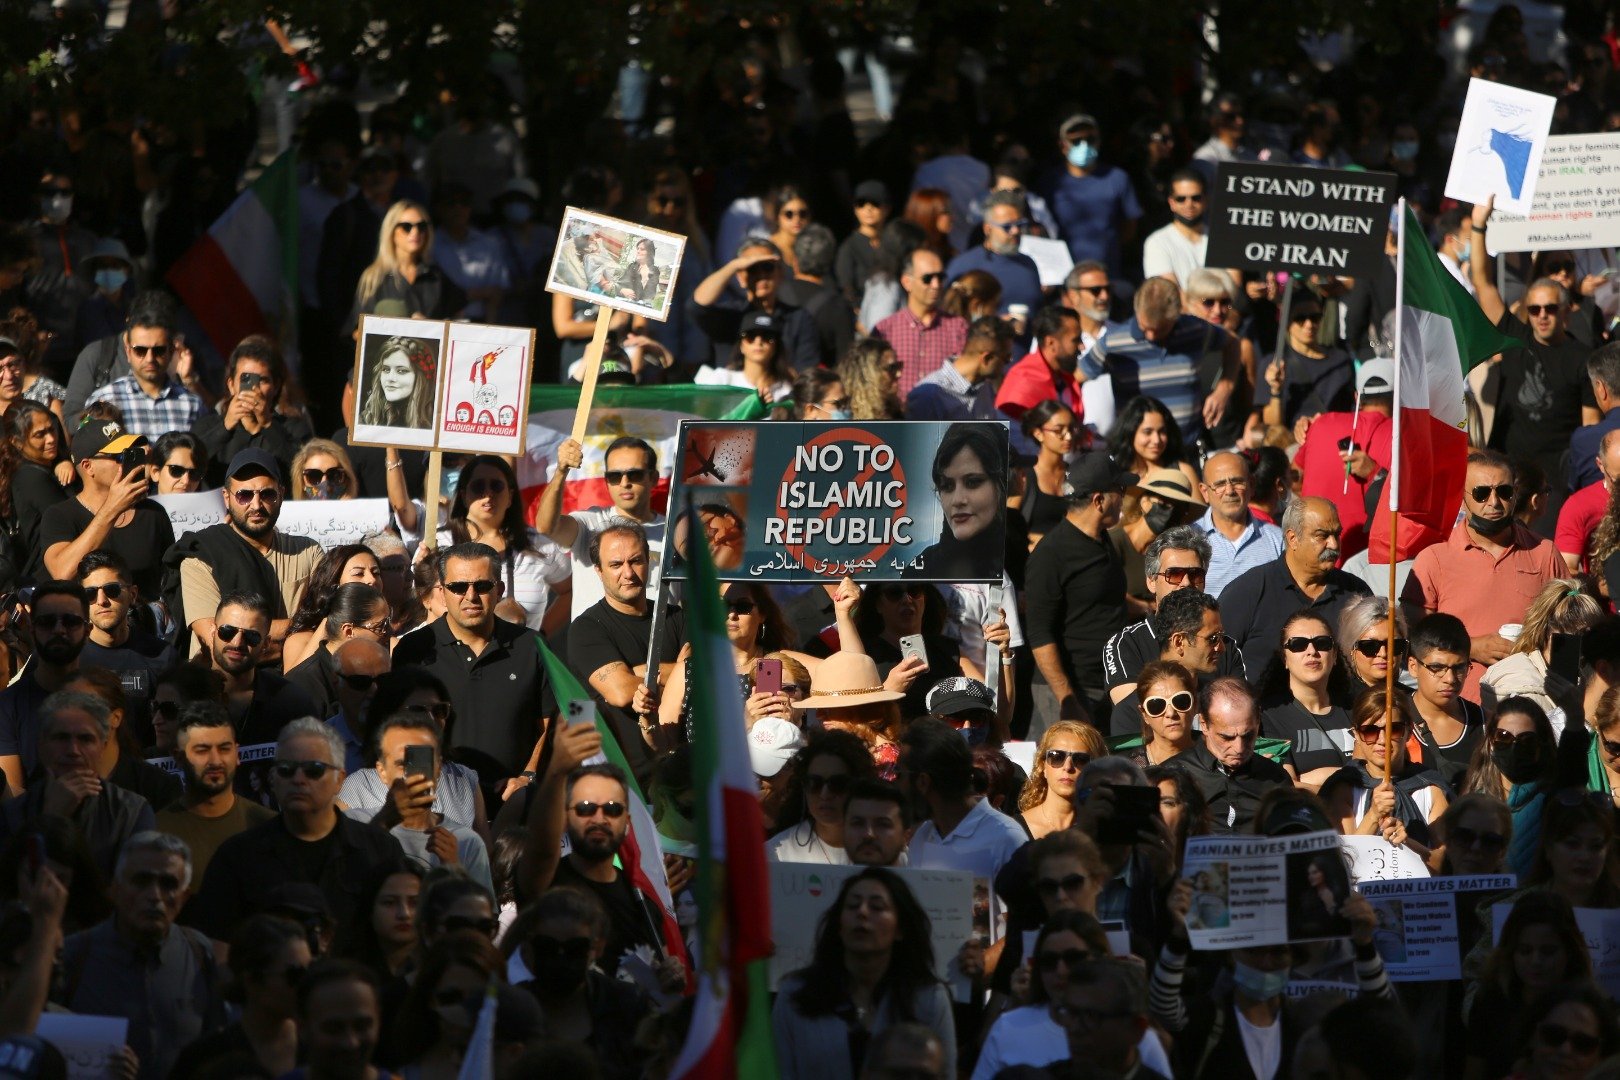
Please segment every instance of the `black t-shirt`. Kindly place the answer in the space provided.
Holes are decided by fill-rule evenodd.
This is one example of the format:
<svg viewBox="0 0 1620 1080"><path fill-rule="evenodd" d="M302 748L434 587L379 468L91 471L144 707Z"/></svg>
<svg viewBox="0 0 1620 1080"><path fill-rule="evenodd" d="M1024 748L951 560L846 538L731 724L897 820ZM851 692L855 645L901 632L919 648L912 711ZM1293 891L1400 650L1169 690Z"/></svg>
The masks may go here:
<svg viewBox="0 0 1620 1080"><path fill-rule="evenodd" d="M1456 741L1443 747L1438 745L1426 724L1420 732L1420 739L1426 750L1425 760L1438 771L1453 788L1460 790L1462 780L1469 766L1475 750L1483 739L1486 720L1482 706L1465 698L1462 702L1464 729Z"/></svg>
<svg viewBox="0 0 1620 1080"><path fill-rule="evenodd" d="M1570 435L1581 425L1582 406L1597 407L1585 366L1592 349L1567 336L1559 345L1537 345L1527 324L1507 311L1497 323L1499 331L1526 342L1522 348L1505 352L1501 368L1502 384L1489 445L1514 457L1529 457L1542 464L1556 490L1563 487L1564 472L1559 461L1568 448Z"/></svg>
<svg viewBox="0 0 1620 1080"><path fill-rule="evenodd" d="M924 635L924 649L929 668L913 680L902 703L903 715L908 718L927 715L926 700L928 692L945 679L962 676L959 650L954 642L934 635ZM866 643L867 652L878 668L880 677L885 678L903 659L903 654L899 648L880 637Z"/></svg>
<svg viewBox="0 0 1620 1080"><path fill-rule="evenodd" d="M609 926L601 964L606 974L615 974L623 954L639 945L646 944L661 952L663 948L643 899L635 890L624 873L620 872L612 883L601 883L580 874L573 866L571 857L566 857L559 863L552 886L565 885L581 889L595 896L607 913Z"/></svg>
<svg viewBox="0 0 1620 1080"><path fill-rule="evenodd" d="M589 680L594 672L612 663L621 662L632 669L647 662L652 621L650 605L646 615L627 614L614 609L605 598L583 611L570 625L568 639L568 663L570 668L591 693L601 713L630 757L631 766L639 779L652 762L637 719L631 711L608 704ZM674 662L685 639L684 616L679 607L666 608L659 659L660 664Z"/></svg>
<svg viewBox="0 0 1620 1080"><path fill-rule="evenodd" d="M129 566L142 601L153 601L161 598L162 556L176 541L167 512L154 502L145 498L134 506L132 520L126 525L113 528L100 548L119 554ZM72 542L87 530L95 515L75 498L63 501L47 509L42 518L39 543L41 562L40 581L48 575L43 568L43 554L54 544Z"/></svg>
<svg viewBox="0 0 1620 1080"><path fill-rule="evenodd" d="M1284 424L1291 427L1300 416L1313 416L1325 412L1351 412L1354 406L1354 365L1352 356L1342 348L1330 347L1323 358L1308 357L1288 345L1283 352L1284 376L1280 397ZM1264 378L1264 368L1270 361L1262 361L1258 374L1255 407L1260 408L1271 400L1269 385Z"/></svg>
<svg viewBox="0 0 1620 1080"><path fill-rule="evenodd" d="M285 830L276 838L276 845L296 871L292 880L302 882L320 882L337 846L338 834L336 828L320 839L315 841L301 840Z"/></svg>
<svg viewBox="0 0 1620 1080"><path fill-rule="evenodd" d="M1301 775L1320 768L1341 767L1348 763L1353 735L1350 729L1350 715L1341 707L1334 704L1326 715L1314 715L1295 699L1264 711L1262 715L1262 735L1272 738L1287 739L1292 744L1288 759Z"/></svg>
<svg viewBox="0 0 1620 1080"><path fill-rule="evenodd" d="M129 706L126 718L141 745L148 745L154 741L150 718L150 703L157 677L176 665L176 653L173 645L138 628L133 628L124 646L106 647L87 640L80 658L81 664L106 668L118 673Z"/></svg>
<svg viewBox="0 0 1620 1080"><path fill-rule="evenodd" d="M1060 644L1067 675L1094 698L1101 695L1105 685L1102 658L1105 643L1126 624L1126 576L1121 558L1106 536L1095 540L1065 519L1044 536L1031 555L1026 572L1026 639L1033 649L1052 644Z"/></svg>
<svg viewBox="0 0 1620 1080"><path fill-rule="evenodd" d="M71 493L59 484L52 473L40 465L27 461L21 461L12 475L11 496L18 546L14 553L21 561L18 567L31 578L37 578L43 551L39 541L39 531L44 511L71 497Z"/></svg>

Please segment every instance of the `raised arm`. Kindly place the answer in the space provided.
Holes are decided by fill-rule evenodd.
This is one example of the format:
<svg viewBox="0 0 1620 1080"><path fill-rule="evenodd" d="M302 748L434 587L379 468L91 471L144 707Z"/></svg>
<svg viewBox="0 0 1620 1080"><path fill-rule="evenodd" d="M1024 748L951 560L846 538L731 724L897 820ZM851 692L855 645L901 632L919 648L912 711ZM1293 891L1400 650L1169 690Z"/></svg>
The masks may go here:
<svg viewBox="0 0 1620 1080"><path fill-rule="evenodd" d="M518 874L521 896L532 899L542 894L551 884L561 859L561 845L566 816L565 805L567 776L577 766L601 752L601 735L592 724L564 724L558 730L551 760L531 803L526 824L527 836Z"/></svg>
<svg viewBox="0 0 1620 1080"><path fill-rule="evenodd" d="M543 491L536 508L534 526L536 530L562 547L571 548L577 540L580 526L577 519L562 512L563 496L569 472L579 467L583 461L582 445L570 437L558 446L555 474Z"/></svg>
<svg viewBox="0 0 1620 1080"><path fill-rule="evenodd" d="M1474 205L1471 216L1472 241L1469 263L1471 279L1475 287L1476 297L1482 311L1493 324L1499 322L1506 311L1504 300L1495 283L1495 261L1489 254L1486 248L1487 225L1494 208L1494 195L1486 198L1485 202Z"/></svg>

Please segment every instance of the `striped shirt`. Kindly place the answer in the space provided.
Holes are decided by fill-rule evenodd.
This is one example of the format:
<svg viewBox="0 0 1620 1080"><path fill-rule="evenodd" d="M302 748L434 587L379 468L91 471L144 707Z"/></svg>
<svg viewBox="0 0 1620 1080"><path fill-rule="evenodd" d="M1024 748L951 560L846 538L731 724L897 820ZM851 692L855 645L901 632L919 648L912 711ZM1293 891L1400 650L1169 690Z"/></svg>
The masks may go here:
<svg viewBox="0 0 1620 1080"><path fill-rule="evenodd" d="M123 430L155 440L169 431L189 431L203 409L202 400L171 377L157 397L150 396L132 375L115 380L92 393L85 404L108 400L121 411Z"/></svg>
<svg viewBox="0 0 1620 1080"><path fill-rule="evenodd" d="M907 306L902 306L899 311L879 322L873 332L892 346L902 367L898 392L902 401L923 378L936 372L942 364L958 355L967 342L968 322L961 317L935 312L932 322L925 323L917 318Z"/></svg>
<svg viewBox="0 0 1620 1080"><path fill-rule="evenodd" d="M1207 511L1195 524L1205 535L1211 544L1212 556L1207 573L1205 592L1217 599L1226 585L1251 568L1271 563L1282 557L1285 545L1282 530L1275 525L1259 521L1252 516L1247 527L1235 542L1229 539L1215 526L1212 509Z"/></svg>
<svg viewBox="0 0 1620 1080"><path fill-rule="evenodd" d="M1160 343L1147 340L1136 318L1100 337L1080 360L1081 372L1087 380L1111 375L1115 401L1123 403L1140 394L1155 398L1165 404L1180 428L1183 439L1190 442L1203 428L1201 412L1205 392L1198 378L1198 365L1205 354L1225 347L1228 337L1226 331L1192 315L1178 317L1168 337Z"/></svg>

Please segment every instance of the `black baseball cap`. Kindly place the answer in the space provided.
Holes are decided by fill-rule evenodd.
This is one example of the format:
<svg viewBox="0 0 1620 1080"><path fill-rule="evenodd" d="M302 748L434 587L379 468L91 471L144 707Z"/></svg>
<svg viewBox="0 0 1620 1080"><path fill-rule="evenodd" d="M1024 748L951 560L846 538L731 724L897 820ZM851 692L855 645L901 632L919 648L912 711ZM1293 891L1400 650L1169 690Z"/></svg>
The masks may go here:
<svg viewBox="0 0 1620 1080"><path fill-rule="evenodd" d="M1106 451L1090 451L1079 456L1069 468L1067 476L1071 495L1082 497L1096 493L1123 492L1139 483L1139 476L1120 467Z"/></svg>
<svg viewBox="0 0 1620 1080"><path fill-rule="evenodd" d="M144 436L125 431L118 422L111 420L88 419L74 434L71 443L71 456L76 463L95 457L115 457L126 450L145 444L147 440Z"/></svg>
<svg viewBox="0 0 1620 1080"><path fill-rule="evenodd" d="M994 699L987 685L972 678L958 676L943 680L930 689L925 699L925 707L929 713L941 716L951 716L974 711L994 711L996 707Z"/></svg>
<svg viewBox="0 0 1620 1080"><path fill-rule="evenodd" d="M267 475L278 483L282 481L280 466L276 460L269 452L257 447L250 447L240 451L231 458L226 474L227 478L233 480L242 479L246 476L260 474Z"/></svg>
<svg viewBox="0 0 1620 1080"><path fill-rule="evenodd" d="M745 314L742 320L738 337L741 340L752 334L763 334L774 339L780 339L782 335L780 321L765 311L753 311Z"/></svg>
<svg viewBox="0 0 1620 1080"><path fill-rule="evenodd" d="M883 206L890 206L889 192L885 184L879 180L865 180L856 185L853 194L853 202L857 204L864 202L874 203Z"/></svg>

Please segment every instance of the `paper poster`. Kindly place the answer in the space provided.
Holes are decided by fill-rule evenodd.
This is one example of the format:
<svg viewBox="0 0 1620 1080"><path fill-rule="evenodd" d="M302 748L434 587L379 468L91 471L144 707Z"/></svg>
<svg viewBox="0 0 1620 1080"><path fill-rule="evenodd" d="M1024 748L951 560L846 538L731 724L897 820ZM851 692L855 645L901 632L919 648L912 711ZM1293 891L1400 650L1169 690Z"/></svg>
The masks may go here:
<svg viewBox="0 0 1620 1080"><path fill-rule="evenodd" d="M1471 78L1459 124L1450 169L1444 191L1446 197L1477 204L1494 194L1496 209L1523 215L1532 213L1542 160L1557 99L1501 83Z"/></svg>
<svg viewBox="0 0 1620 1080"><path fill-rule="evenodd" d="M445 323L440 321L367 316L362 319L354 371L355 411L350 444L424 448L433 448Z"/></svg>
<svg viewBox="0 0 1620 1080"><path fill-rule="evenodd" d="M1074 263L1066 241L1044 237L1022 235L1020 241L1019 252L1029 257L1035 262L1043 288L1061 287Z"/></svg>
<svg viewBox="0 0 1620 1080"><path fill-rule="evenodd" d="M1378 921L1373 939L1392 981L1456 980L1462 977L1461 931L1464 921L1475 918L1478 904L1493 894L1511 890L1517 881L1513 875L1436 877L1364 882L1357 887L1374 909Z"/></svg>
<svg viewBox="0 0 1620 1080"><path fill-rule="evenodd" d="M535 334L532 329L450 322L447 327L445 351L445 381L437 424L437 448L446 450L514 456L522 454L527 415L529 380Z"/></svg>
<svg viewBox="0 0 1620 1080"><path fill-rule="evenodd" d="M272 742L237 746L237 769L233 787L240 796L274 811L278 807L270 781L270 771L274 763L277 744ZM183 780L184 774L178 760L172 756L146 758L147 763Z"/></svg>
<svg viewBox="0 0 1620 1080"><path fill-rule="evenodd" d="M775 948L769 967L770 987L774 992L785 975L809 965L820 921L837 896L844 881L865 869L861 866L770 862L772 935ZM930 918L936 973L951 986L953 1000L966 1002L970 993L970 981L957 970L956 959L961 948L974 934L974 876L968 872L895 867L890 870L903 879Z"/></svg>
<svg viewBox="0 0 1620 1080"><path fill-rule="evenodd" d="M686 240L684 236L568 206L561 228L545 289L658 321L667 321Z"/></svg>
<svg viewBox="0 0 1620 1080"><path fill-rule="evenodd" d="M69 1080L107 1080L110 1074L108 1060L121 1052L127 1041L128 1020L124 1017L77 1015L44 1011L40 1016L34 1033L57 1048L66 1060L66 1074ZM15 1075L34 1075L27 1070L17 1070Z"/></svg>
<svg viewBox="0 0 1620 1080"><path fill-rule="evenodd" d="M1408 847L1392 845L1381 836L1346 835L1341 838L1343 847L1351 857L1350 875L1353 884L1365 881L1383 881L1430 877L1430 872L1420 857Z"/></svg>
<svg viewBox="0 0 1620 1080"><path fill-rule="evenodd" d="M343 500L286 500L281 504L276 527L284 534L311 537L327 549L342 545L359 543L367 536L381 532L390 524L391 512L386 498ZM202 492L151 496L168 514L176 537L226 521L221 490Z"/></svg>
<svg viewBox="0 0 1620 1080"><path fill-rule="evenodd" d="M774 422L683 422L671 496L672 516L681 512L688 491L704 526L720 579L780 582L839 579L849 574L870 581L895 580L1002 582L1008 430L1005 421L812 423ZM674 551L668 559L671 580L684 579L685 517L673 524Z"/></svg>
<svg viewBox="0 0 1620 1080"><path fill-rule="evenodd" d="M1620 133L1549 136L1541 159L1534 201L1528 217L1496 209L1490 220L1486 239L1489 253L1558 249L1577 250L1620 246Z"/></svg>
<svg viewBox="0 0 1620 1080"><path fill-rule="evenodd" d="M1219 165L1211 197L1206 265L1250 270L1357 276L1372 272L1382 259L1389 226L1389 208L1395 199L1396 177L1389 173L1346 170L1330 170L1280 164L1224 162Z"/></svg>
<svg viewBox="0 0 1620 1080"><path fill-rule="evenodd" d="M1351 891L1348 863L1337 832L1323 832L1276 838L1235 835L1189 837L1183 864L1183 876L1193 883L1194 893L1186 924L1194 949L1225 949L1345 937L1350 927L1341 910Z"/></svg>
<svg viewBox="0 0 1620 1080"><path fill-rule="evenodd" d="M1576 922L1589 950L1595 982L1609 997L1620 997L1620 909L1602 909L1574 908ZM1491 906L1491 931L1493 943L1499 940L1506 921L1512 909L1512 903L1504 901Z"/></svg>

